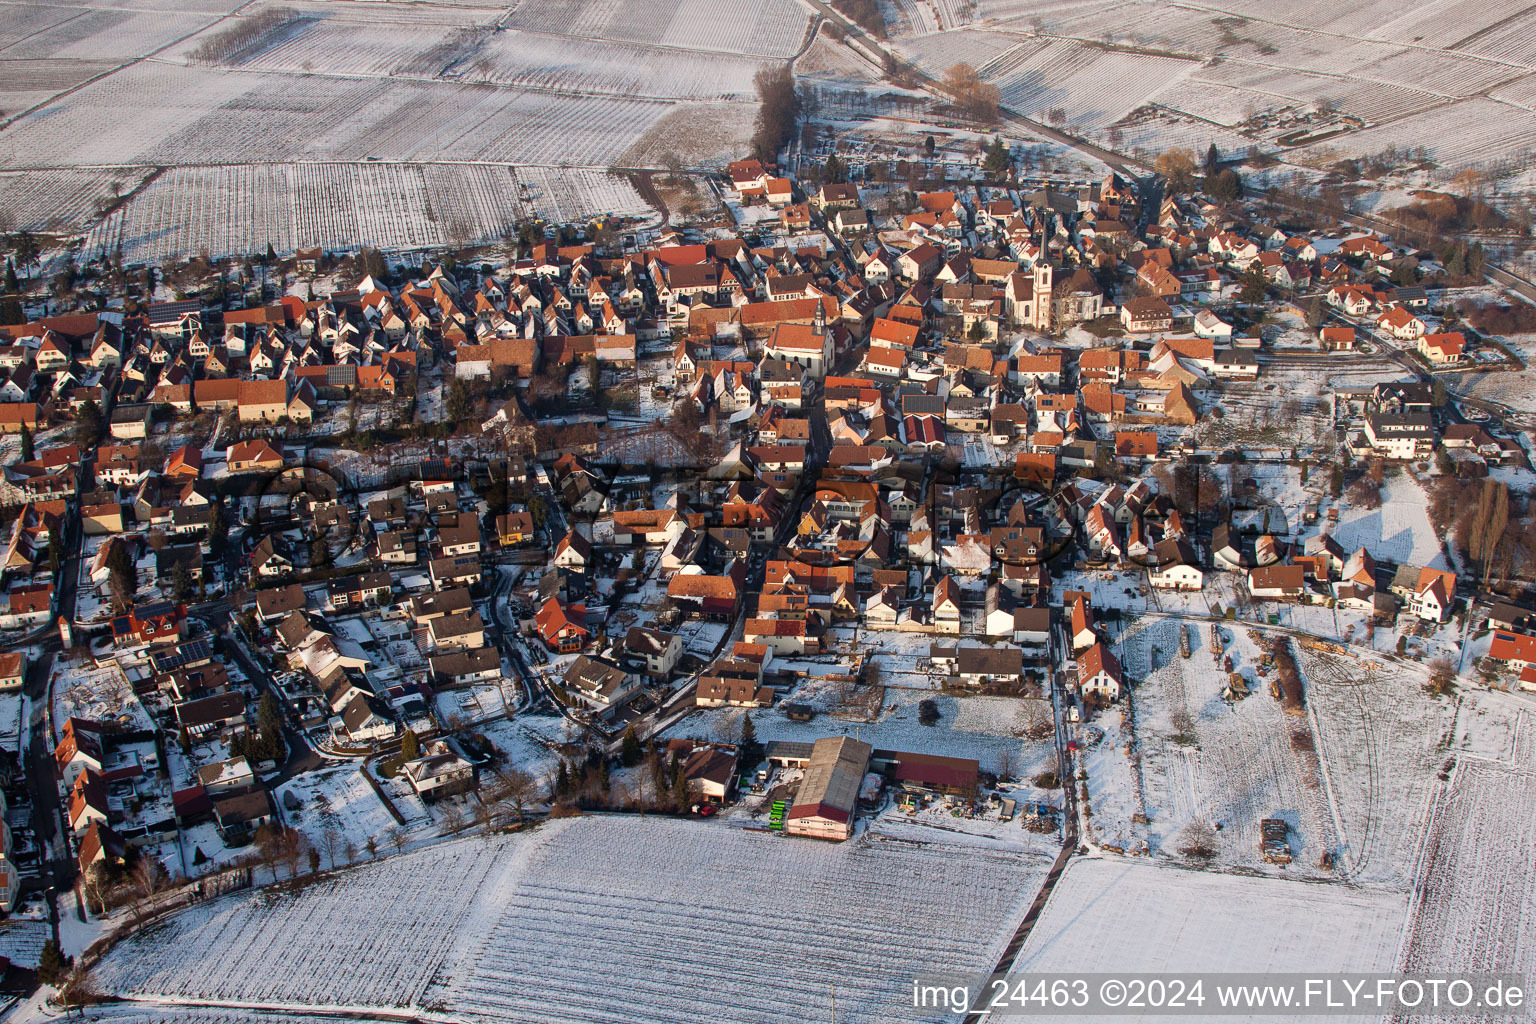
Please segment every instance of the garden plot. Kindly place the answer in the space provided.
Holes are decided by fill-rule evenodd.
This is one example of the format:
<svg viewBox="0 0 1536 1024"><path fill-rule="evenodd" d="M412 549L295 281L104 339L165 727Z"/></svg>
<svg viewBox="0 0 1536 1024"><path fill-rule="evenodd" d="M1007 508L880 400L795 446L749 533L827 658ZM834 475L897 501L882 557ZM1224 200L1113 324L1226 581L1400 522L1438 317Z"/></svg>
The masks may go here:
<svg viewBox="0 0 1536 1024"><path fill-rule="evenodd" d="M0 167L74 166L82 162L79 138L92 138L90 161L102 164L153 163L175 165L308 160L448 160L605 167L674 106L671 102L525 91L446 81L274 74L145 61L84 87L51 107L22 116L0 138Z"/></svg>
<svg viewBox="0 0 1536 1024"><path fill-rule="evenodd" d="M761 741L811 742L829 736L854 736L879 748L977 759L983 771L996 771L1026 777L1055 764L1054 750L1048 733L1039 741L1026 738L1039 713L1048 713L1048 704L1037 698L980 697L888 690L872 722L867 714L841 711L846 694L844 685L836 680L808 679L782 700L811 704L822 712L810 722L792 722L778 706L750 710L753 726ZM700 709L667 730L667 736L710 739L739 736L744 709ZM932 698L941 717L929 727L918 722L918 703L921 698Z"/></svg>
<svg viewBox="0 0 1536 1024"><path fill-rule="evenodd" d="M107 1024L248 1024L270 1021L274 1024L386 1024L348 1011L344 1016L297 1014L282 1010L264 1011L242 1010L189 1009L119 1005L91 1007L80 1011L74 1019Z"/></svg>
<svg viewBox="0 0 1536 1024"><path fill-rule="evenodd" d="M1254 672L1261 657L1256 643L1242 626L1224 626L1231 639L1225 649L1255 692L1230 706L1221 698L1228 676L1211 654L1209 623L1162 618L1130 631L1121 643L1127 676L1137 681L1132 696L1137 747L1129 756L1133 781L1139 774L1142 786L1141 811L1147 818L1148 842L1153 852L1179 857L1183 830L1196 821L1221 826L1215 837L1218 863L1267 870L1258 850L1258 824L1264 818L1283 817L1293 829L1291 844L1296 857L1289 873L1331 875L1317 866L1319 855L1337 844L1322 775L1310 750L1310 732L1306 719L1287 715ZM1193 655L1186 660L1179 654L1178 628L1195 631ZM1122 831L1125 825L1112 821L1094 800L1094 827Z"/></svg>
<svg viewBox="0 0 1536 1024"><path fill-rule="evenodd" d="M245 165L171 169L93 230L86 243L92 252L109 252L120 244L127 262L156 263L170 255L204 250L214 257L263 252L268 244L285 253L309 244L331 247L366 245L397 251L440 246L449 242L471 244L498 237L518 218L520 207L515 179L509 168L469 165L344 164Z"/></svg>
<svg viewBox="0 0 1536 1024"><path fill-rule="evenodd" d="M1424 846L1418 883L1420 895L1400 970L1415 972L1443 970L1536 974L1536 808L1536 763L1513 766L1461 756L1449 786L1437 803Z"/></svg>
<svg viewBox="0 0 1536 1024"><path fill-rule="evenodd" d="M340 847L350 843L355 851L362 851L371 837L381 849L388 846L386 835L397 823L362 773L363 768L351 762L298 775L281 786L274 794L286 824L303 833L316 848L320 848L327 832L341 835ZM290 794L301 803L297 809L290 808L288 800Z"/></svg>
<svg viewBox="0 0 1536 1024"><path fill-rule="evenodd" d="M1381 488L1382 507L1374 509L1346 505L1341 507L1339 521L1328 531L1346 552L1353 552L1363 545L1375 559L1442 569L1450 568L1442 549L1442 540L1430 520L1427 509L1428 499L1419 483L1404 469L1387 477Z"/></svg>
<svg viewBox="0 0 1536 1024"><path fill-rule="evenodd" d="M1197 425L1193 433L1200 445L1211 447L1318 447L1331 448L1336 442L1332 427L1327 377L1310 369L1304 374L1287 372L1282 375L1268 375L1258 384L1224 383L1215 392L1200 395L1207 403L1218 402L1223 414L1220 418L1208 416Z"/></svg>
<svg viewBox="0 0 1536 1024"><path fill-rule="evenodd" d="M480 724L474 731L487 737L502 757L507 768L521 768L538 780L553 779L561 756L559 749L562 744L575 741L580 735L579 729L567 719L551 715L525 715L512 718L502 718Z"/></svg>
<svg viewBox="0 0 1536 1024"><path fill-rule="evenodd" d="M1472 168L1518 160L1536 148L1536 113L1483 97L1475 97L1354 134L1348 138L1350 150L1358 152L1377 152L1389 146L1425 146L1437 164L1437 173L1449 174ZM1309 149L1339 145L1337 140L1326 140Z"/></svg>
<svg viewBox="0 0 1536 1024"><path fill-rule="evenodd" d="M954 65L964 63L979 67L1019 45L1015 37L995 32L967 29L946 32L936 32L900 38L895 44L919 69L936 78L941 78Z"/></svg>
<svg viewBox="0 0 1536 1024"><path fill-rule="evenodd" d="M60 660L55 664L52 688L53 720L60 728L67 718L74 717L118 724L128 732L152 731L155 725L126 678L114 662L100 668L87 662L68 662Z"/></svg>
<svg viewBox="0 0 1536 1024"><path fill-rule="evenodd" d="M0 53L0 109L13 115L46 102L63 91L74 88L95 77L113 70L120 65L118 61L76 60L65 61L39 60L6 60Z"/></svg>
<svg viewBox="0 0 1536 1024"><path fill-rule="evenodd" d="M1407 900L1403 896L1330 884L1180 870L1159 864L1106 858L1073 860L1011 969L1020 972L1071 972L1094 968L1122 972L1188 972L1391 971L1402 932Z"/></svg>
<svg viewBox="0 0 1536 1024"><path fill-rule="evenodd" d="M255 1007L432 1009L465 1020L546 1019L555 1006L562 1021L694 1021L700 1013L743 1023L812 1018L822 1010L830 984L851 1019L910 1019L898 1002L915 972L984 970L992 964L1051 864L1049 854L980 849L963 836L964 856L936 828L923 842L866 836L847 844L824 844L686 820L606 816L548 822L530 834L490 839L479 837L380 860L291 890L244 891L193 908L117 946L92 973L97 986L113 994L184 1001L225 1000ZM705 989L676 983L704 971L715 981Z"/></svg>
<svg viewBox="0 0 1536 1024"><path fill-rule="evenodd" d="M1350 880L1406 888L1412 879L1414 855L1424 830L1437 773L1449 760L1448 746L1457 709L1449 699L1434 699L1423 690L1428 674L1415 667L1382 659L1358 658L1311 649L1297 643L1293 646L1306 687L1316 740L1341 829L1341 868Z"/></svg>
<svg viewBox="0 0 1536 1024"><path fill-rule="evenodd" d="M0 925L0 954L16 966L36 968L44 945L53 935L48 921L22 918L13 918Z"/></svg>
<svg viewBox="0 0 1536 1024"><path fill-rule="evenodd" d="M577 168L523 166L516 169L517 195L526 213L554 223L574 223L597 217L622 216L642 216L652 211L627 178L609 172Z"/></svg>
<svg viewBox="0 0 1536 1024"><path fill-rule="evenodd" d="M441 65L428 61L461 27L414 18L407 25L326 18L302 20L272 46L237 62L239 67L250 70L371 76L412 75L433 78L441 69ZM181 49L195 48L206 35Z"/></svg>

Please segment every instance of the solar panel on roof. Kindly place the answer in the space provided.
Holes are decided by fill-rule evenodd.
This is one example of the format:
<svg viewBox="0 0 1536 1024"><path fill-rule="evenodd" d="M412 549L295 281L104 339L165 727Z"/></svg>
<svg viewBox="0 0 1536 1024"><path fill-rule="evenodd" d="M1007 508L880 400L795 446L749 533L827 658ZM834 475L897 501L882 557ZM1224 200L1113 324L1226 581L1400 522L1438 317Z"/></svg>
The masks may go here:
<svg viewBox="0 0 1536 1024"><path fill-rule="evenodd" d="M177 646L168 650L152 654L151 661L157 673L166 673L175 671L187 665L211 658L212 654L211 644L207 640L197 639Z"/></svg>

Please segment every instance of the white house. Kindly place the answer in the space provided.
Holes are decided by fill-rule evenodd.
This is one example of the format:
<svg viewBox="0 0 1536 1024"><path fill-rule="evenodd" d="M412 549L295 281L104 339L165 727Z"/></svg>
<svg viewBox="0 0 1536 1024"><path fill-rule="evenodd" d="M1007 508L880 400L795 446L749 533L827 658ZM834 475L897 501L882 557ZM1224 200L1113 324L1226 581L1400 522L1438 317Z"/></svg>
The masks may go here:
<svg viewBox="0 0 1536 1024"><path fill-rule="evenodd" d="M1079 690L1085 697L1092 696L1110 702L1119 699L1123 686L1122 670L1117 658L1102 642L1098 642L1079 655L1077 661Z"/></svg>

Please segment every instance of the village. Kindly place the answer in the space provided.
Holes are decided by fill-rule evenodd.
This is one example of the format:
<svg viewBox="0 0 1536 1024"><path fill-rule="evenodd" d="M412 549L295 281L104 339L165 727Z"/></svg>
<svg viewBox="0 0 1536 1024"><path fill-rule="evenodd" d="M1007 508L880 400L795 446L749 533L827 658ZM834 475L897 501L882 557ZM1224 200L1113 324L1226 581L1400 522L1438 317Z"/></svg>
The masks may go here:
<svg viewBox="0 0 1536 1024"><path fill-rule="evenodd" d="M0 328L0 424L6 456L0 705L5 817L0 909L44 934L111 940L137 923L217 895L596 811L711 819L700 828L767 833L784 842L956 834L978 843L1324 880L1399 876L1416 840L1385 828L1352 839L1322 785L1341 680L1388 688L1454 735L1461 692L1536 692L1536 607L1524 594L1536 547L1530 458L1521 410L1462 394L1462 380L1523 369L1521 357L1484 323L1508 301L1465 274L1466 258L1211 193L1227 170L1213 147L1203 180L1024 178L1000 138L976 155L982 180L899 193L830 158L813 180L746 158L713 177L737 223L681 228L614 221L553 227L502 249L398 256L317 249L193 267L150 268L94 311L52 311ZM1169 783L1195 749L1251 781L1239 802L1222 803L1217 779Z"/></svg>

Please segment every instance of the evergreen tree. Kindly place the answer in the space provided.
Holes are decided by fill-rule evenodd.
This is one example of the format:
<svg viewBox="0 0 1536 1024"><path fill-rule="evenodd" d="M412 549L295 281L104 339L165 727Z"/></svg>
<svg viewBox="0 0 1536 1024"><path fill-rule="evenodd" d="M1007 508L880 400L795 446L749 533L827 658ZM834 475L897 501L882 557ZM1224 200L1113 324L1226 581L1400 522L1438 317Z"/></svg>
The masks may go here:
<svg viewBox="0 0 1536 1024"><path fill-rule="evenodd" d="M846 179L847 167L835 152L828 156L822 171L824 181L828 183L841 183Z"/></svg>
<svg viewBox="0 0 1536 1024"><path fill-rule="evenodd" d="M62 981L66 972L67 964L58 942L50 937L45 942L40 955L37 972L38 980L45 984L55 985Z"/></svg>
<svg viewBox="0 0 1536 1024"><path fill-rule="evenodd" d="M690 798L685 771L685 766L680 758L675 763L673 779L673 798L679 811L688 809Z"/></svg>
<svg viewBox="0 0 1536 1024"><path fill-rule="evenodd" d="M6 263L4 281L5 291L12 294L19 292L19 282L15 270L14 261L8 258Z"/></svg>
<svg viewBox="0 0 1536 1024"><path fill-rule="evenodd" d="M1220 155L1217 147L1213 141L1209 147L1205 155L1204 162L1204 172L1208 178L1216 175L1220 169Z"/></svg>
<svg viewBox="0 0 1536 1024"><path fill-rule="evenodd" d="M554 782L554 798L558 799L566 794L570 788L571 780L566 762L563 758L559 761Z"/></svg>
<svg viewBox="0 0 1536 1024"><path fill-rule="evenodd" d="M987 151L984 162L984 168L989 175L996 176L1001 176L1009 170L1012 162L1010 149L1003 141L1000 136L994 138Z"/></svg>
<svg viewBox="0 0 1536 1024"><path fill-rule="evenodd" d="M179 602L185 602L192 593L193 583L190 572L184 563L178 562L172 570L172 590L174 598Z"/></svg>
<svg viewBox="0 0 1536 1024"><path fill-rule="evenodd" d="M934 136L930 135L925 137L924 146L924 155L930 159L934 158L936 147Z"/></svg>
<svg viewBox="0 0 1536 1024"><path fill-rule="evenodd" d="M20 430L21 453L22 461L32 461L35 457L35 444L32 432L24 422Z"/></svg>
<svg viewBox="0 0 1536 1024"><path fill-rule="evenodd" d="M208 531L210 552L216 556L221 555L226 546L228 531L224 504L222 496L217 496L211 504Z"/></svg>
<svg viewBox="0 0 1536 1024"><path fill-rule="evenodd" d="M621 741L621 763L626 767L631 767L639 762L643 756L643 748L632 723L626 728Z"/></svg>
<svg viewBox="0 0 1536 1024"><path fill-rule="evenodd" d="M411 761L420 757L420 744L419 740L414 732L407 730L402 737L401 754L403 761Z"/></svg>
<svg viewBox="0 0 1536 1024"><path fill-rule="evenodd" d="M753 768L761 761L763 754L763 747L757 738L754 724L751 719L750 713L746 713L743 718L742 729L738 749L740 764L744 770Z"/></svg>

